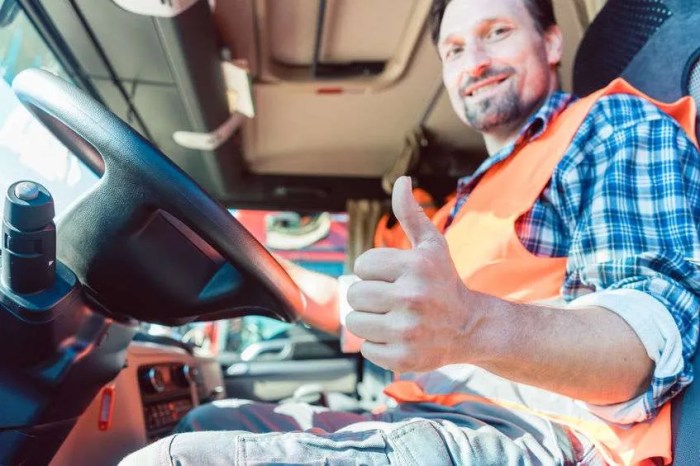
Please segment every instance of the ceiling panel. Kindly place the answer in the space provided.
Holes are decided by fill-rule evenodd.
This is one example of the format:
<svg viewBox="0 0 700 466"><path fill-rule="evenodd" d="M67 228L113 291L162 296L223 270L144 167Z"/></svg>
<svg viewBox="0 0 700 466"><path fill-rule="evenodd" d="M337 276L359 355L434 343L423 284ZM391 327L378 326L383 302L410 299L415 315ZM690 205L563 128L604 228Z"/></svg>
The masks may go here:
<svg viewBox="0 0 700 466"><path fill-rule="evenodd" d="M357 61L388 61L395 54L416 2L412 0L329 0L327 2L320 55L320 61L326 63L341 63ZM290 65L308 65L312 63L320 1L302 0L267 0L266 5L271 56L276 61Z"/></svg>
<svg viewBox="0 0 700 466"><path fill-rule="evenodd" d="M405 136L416 125L428 106L442 75L439 59L425 28L405 70L391 85L379 90L346 87L344 94L318 95L316 91L323 81L296 85L290 81L260 81L255 83L254 90L258 115L244 125L243 137L245 157L252 172L263 174L303 174L357 176L381 176L392 164L403 148ZM333 48L336 58L372 57L370 42L353 44L355 36L369 38L377 32L376 57L384 56L403 44L398 39L403 35L398 24L411 14L410 8L401 8L412 3L422 5L421 0L329 0L328 22L333 21L333 37L326 38ZM277 54L289 61L304 63L311 55L317 2L309 0L262 0L256 5L273 9L262 16L273 22L275 27L262 28L269 34L260 40L273 43ZM459 122L443 92L424 124L441 142L464 151L470 158L486 153L480 135ZM586 22L584 7L569 0L555 0L555 11L565 35L565 50L560 71L564 88L570 89L571 65ZM237 36L229 30L230 39L238 42ZM241 15L256 14L241 9ZM251 40L245 33L240 40ZM377 12L376 18L368 13ZM245 0L231 0L240 3Z"/></svg>

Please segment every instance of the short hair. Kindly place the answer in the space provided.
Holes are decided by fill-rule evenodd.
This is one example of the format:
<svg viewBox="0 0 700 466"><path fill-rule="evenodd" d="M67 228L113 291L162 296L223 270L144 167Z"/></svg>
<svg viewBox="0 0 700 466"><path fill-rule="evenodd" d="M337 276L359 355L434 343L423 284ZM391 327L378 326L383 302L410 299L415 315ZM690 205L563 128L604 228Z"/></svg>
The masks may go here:
<svg viewBox="0 0 700 466"><path fill-rule="evenodd" d="M552 26L556 24L552 0L522 0L534 21L537 29L540 33L544 33ZM431 32L431 36L434 44L438 44L441 23L447 6L452 0L433 0L429 16L429 24Z"/></svg>

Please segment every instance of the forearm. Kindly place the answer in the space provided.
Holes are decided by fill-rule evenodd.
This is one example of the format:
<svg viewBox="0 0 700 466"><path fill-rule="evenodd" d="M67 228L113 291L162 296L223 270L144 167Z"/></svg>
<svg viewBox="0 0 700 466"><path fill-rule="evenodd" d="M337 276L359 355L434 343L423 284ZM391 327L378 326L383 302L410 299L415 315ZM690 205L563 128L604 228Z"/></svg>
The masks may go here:
<svg viewBox="0 0 700 466"><path fill-rule="evenodd" d="M320 330L337 335L340 329L338 306L338 282L331 277L305 269L276 255L277 259L300 288L305 297L306 305L299 316L303 321Z"/></svg>
<svg viewBox="0 0 700 466"><path fill-rule="evenodd" d="M622 318L613 312L599 307L580 309L562 309L533 305L516 304L485 295L477 295L478 315L469 340L474 342L467 361L508 379L542 388L593 404L609 404L627 401L642 393L647 389L654 367L637 335Z"/></svg>

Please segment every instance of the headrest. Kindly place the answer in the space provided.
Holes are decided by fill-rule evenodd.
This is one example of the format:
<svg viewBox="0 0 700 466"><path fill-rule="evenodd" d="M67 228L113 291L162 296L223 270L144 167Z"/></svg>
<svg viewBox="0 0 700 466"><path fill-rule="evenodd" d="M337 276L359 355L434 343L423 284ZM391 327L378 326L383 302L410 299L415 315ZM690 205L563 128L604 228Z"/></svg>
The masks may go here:
<svg viewBox="0 0 700 466"><path fill-rule="evenodd" d="M608 0L587 31L579 47L574 64L573 81L574 94L582 96L602 87L620 75L640 90L658 100L671 102L685 95L692 95L696 102L700 105L700 2L696 0Z"/></svg>

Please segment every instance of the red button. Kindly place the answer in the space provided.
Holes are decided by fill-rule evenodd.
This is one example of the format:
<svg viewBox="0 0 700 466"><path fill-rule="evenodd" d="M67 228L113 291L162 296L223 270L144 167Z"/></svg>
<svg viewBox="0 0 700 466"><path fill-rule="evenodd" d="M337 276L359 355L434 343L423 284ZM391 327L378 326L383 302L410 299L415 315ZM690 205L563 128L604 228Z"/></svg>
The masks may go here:
<svg viewBox="0 0 700 466"><path fill-rule="evenodd" d="M115 385L113 384L104 387L101 393L98 423L98 430L105 431L109 429L111 425L113 415L115 398Z"/></svg>

